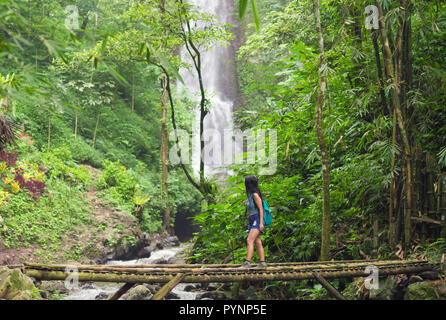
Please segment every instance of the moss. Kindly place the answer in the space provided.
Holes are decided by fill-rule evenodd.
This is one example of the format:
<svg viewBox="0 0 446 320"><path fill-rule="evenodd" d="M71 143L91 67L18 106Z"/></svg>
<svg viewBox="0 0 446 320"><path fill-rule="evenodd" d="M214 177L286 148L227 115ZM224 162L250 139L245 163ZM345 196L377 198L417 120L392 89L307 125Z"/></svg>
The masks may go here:
<svg viewBox="0 0 446 320"><path fill-rule="evenodd" d="M405 300L437 300L438 298L436 294L435 288L430 285L429 283L425 282L418 282L420 283L415 283L408 286L407 291L404 297Z"/></svg>

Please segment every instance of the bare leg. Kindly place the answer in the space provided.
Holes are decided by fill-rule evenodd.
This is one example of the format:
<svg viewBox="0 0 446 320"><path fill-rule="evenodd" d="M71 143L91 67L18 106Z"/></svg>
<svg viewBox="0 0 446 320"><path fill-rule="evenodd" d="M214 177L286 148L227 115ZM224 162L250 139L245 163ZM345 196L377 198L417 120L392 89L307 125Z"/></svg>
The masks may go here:
<svg viewBox="0 0 446 320"><path fill-rule="evenodd" d="M264 252L264 250L260 236L260 232L259 234L255 240L255 244L257 249L257 252L259 256L260 261L265 261Z"/></svg>
<svg viewBox="0 0 446 320"><path fill-rule="evenodd" d="M251 229L247 238L247 261L250 261L253 255L254 249L254 243L256 239L259 235L260 231L257 229L253 229L255 228ZM263 248L262 246L262 250L263 252Z"/></svg>

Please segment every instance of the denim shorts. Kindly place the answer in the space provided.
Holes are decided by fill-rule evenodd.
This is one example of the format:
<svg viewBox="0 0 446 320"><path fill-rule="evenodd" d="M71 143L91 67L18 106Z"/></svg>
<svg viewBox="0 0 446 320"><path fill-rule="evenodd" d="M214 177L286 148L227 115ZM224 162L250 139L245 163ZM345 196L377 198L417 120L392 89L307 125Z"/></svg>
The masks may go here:
<svg viewBox="0 0 446 320"><path fill-rule="evenodd" d="M260 222L260 215L258 214L253 214L255 215L250 215L248 218L248 233L252 228L260 230L259 228ZM263 234L265 229L264 229L260 232Z"/></svg>

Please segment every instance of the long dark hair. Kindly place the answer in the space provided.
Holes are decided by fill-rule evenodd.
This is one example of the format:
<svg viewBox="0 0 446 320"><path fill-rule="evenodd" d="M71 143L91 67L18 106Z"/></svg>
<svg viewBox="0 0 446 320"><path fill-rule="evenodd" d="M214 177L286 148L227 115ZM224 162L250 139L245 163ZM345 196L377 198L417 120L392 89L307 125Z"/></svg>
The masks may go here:
<svg viewBox="0 0 446 320"><path fill-rule="evenodd" d="M262 200L262 195L258 184L258 180L256 176L250 175L252 176L249 176L245 177L245 184L246 192L249 198L250 193L251 194L258 193L258 194Z"/></svg>

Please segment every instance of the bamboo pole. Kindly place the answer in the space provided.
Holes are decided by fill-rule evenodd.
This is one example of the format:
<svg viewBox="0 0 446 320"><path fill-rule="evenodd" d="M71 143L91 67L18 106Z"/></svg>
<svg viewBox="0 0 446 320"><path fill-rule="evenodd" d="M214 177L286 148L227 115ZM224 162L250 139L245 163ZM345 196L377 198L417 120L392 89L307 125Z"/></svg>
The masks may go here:
<svg viewBox="0 0 446 320"><path fill-rule="evenodd" d="M253 269L238 273L235 272L199 274L194 273L186 274L181 282L188 283L231 282L254 281L275 281L280 280L285 281L313 279L315 270L307 270L299 272L291 271L273 272L267 271L256 271ZM166 283L172 280L177 274L140 274L136 273L130 274L102 273L88 272L80 272L76 274L78 281L111 282L140 283ZM366 272L365 267L351 270L337 270L333 271L323 270L316 270L320 275L326 279L342 278L347 277L368 277L370 272ZM387 268L383 267L379 269L379 275L411 274L434 269L432 264L417 266L407 266ZM28 276L41 280L65 280L68 275L62 271L50 271L30 269L25 269L24 273Z"/></svg>
<svg viewBox="0 0 446 320"><path fill-rule="evenodd" d="M187 274L179 274L167 283L153 296L151 300L161 300L177 285L183 280L186 275Z"/></svg>
<svg viewBox="0 0 446 320"><path fill-rule="evenodd" d="M120 289L107 299L108 300L117 300L124 294L131 289L134 285L134 283L125 283Z"/></svg>
<svg viewBox="0 0 446 320"><path fill-rule="evenodd" d="M169 273L179 273L186 272L200 274L205 274L215 272L225 273L226 272L243 273L246 271L237 267L233 268L196 268L192 267L186 268L165 268L161 267L153 268L116 268L112 266L72 266L79 271L90 272L101 272L124 273L150 274ZM321 269L332 269L336 268L340 269L357 268L365 267L370 265L387 267L392 266L409 266L414 264L423 263L419 261L374 261L376 262L365 261L367 262L355 263L324 264L322 263L309 265L291 266L269 266L262 269L271 272L285 272ZM63 265L53 265L31 264L26 264L24 269L40 269L64 271L69 266Z"/></svg>
<svg viewBox="0 0 446 320"><path fill-rule="evenodd" d="M241 266L241 264L144 264L140 265L78 265L77 268L83 269L106 268L117 268L121 269L140 268L173 268L171 269L184 268L200 269L207 268L236 268ZM355 264L368 263L366 264L375 263L402 263L402 260L392 260L382 261L374 259L376 260L348 260L326 261L297 262L275 263L268 263L268 267L300 266L307 265L322 265ZM24 266L29 267L35 267L44 268L48 267L61 268L65 268L68 266L64 264L57 264L51 265L35 263L25 263ZM404 261L410 264L412 261ZM417 262L421 261L413 261Z"/></svg>
<svg viewBox="0 0 446 320"><path fill-rule="evenodd" d="M338 300L346 300L346 298L339 293L331 284L327 281L317 272L313 272L313 275L316 280L326 289L330 296L337 299Z"/></svg>

